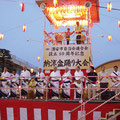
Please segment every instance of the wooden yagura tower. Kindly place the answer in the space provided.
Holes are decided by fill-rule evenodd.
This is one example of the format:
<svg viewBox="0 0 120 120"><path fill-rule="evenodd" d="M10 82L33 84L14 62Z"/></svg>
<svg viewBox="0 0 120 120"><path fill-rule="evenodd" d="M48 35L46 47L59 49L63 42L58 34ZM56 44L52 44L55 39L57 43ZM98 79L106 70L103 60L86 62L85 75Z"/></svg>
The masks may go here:
<svg viewBox="0 0 120 120"><path fill-rule="evenodd" d="M76 22L78 21L80 25L88 27L87 28L88 33L86 36L86 44L79 44L81 45L72 44L72 43L68 45L64 44L58 45L54 44L55 37L52 37L57 33L47 33L46 29L44 29L44 33L45 37L44 42L44 48L43 65L43 69L51 71L52 70L54 66L56 66L62 71L64 71L64 69L67 65L73 72L71 73L73 73L77 65L80 65L82 70L86 73L85 71L89 68L90 64L91 61L92 63L91 41L91 39L90 30L93 25L93 23L98 23L99 21L99 0L36 0L36 2L41 9L45 16L55 29L57 29L60 27L76 26ZM47 37L49 39L46 39L46 35Z"/></svg>

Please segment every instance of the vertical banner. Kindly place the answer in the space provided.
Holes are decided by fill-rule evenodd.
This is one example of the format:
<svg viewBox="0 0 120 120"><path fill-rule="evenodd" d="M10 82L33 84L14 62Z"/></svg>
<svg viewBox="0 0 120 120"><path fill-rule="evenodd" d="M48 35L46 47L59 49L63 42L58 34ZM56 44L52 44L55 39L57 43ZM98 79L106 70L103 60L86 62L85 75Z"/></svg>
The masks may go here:
<svg viewBox="0 0 120 120"><path fill-rule="evenodd" d="M90 50L90 45L86 44L82 44L84 45L60 45L48 46L44 46L44 50L43 63L43 69L48 70L53 69L54 66L57 66L59 70L60 69L64 69L66 66L70 68L71 69L75 69L77 65L78 66L81 66L81 69L88 69L89 67Z"/></svg>

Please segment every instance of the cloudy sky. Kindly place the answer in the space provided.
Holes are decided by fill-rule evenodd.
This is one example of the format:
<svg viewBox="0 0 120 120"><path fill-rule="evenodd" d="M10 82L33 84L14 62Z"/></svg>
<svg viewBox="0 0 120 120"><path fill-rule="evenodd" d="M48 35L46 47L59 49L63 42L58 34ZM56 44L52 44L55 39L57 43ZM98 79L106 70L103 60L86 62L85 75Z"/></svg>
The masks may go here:
<svg viewBox="0 0 120 120"><path fill-rule="evenodd" d="M2 48L7 49L11 51L11 54L18 56L17 57L29 62L30 63L38 67L42 66L43 52L43 42L44 36L43 32L44 26L44 16L40 9L35 2L35 0L19 0L21 1L15 0L0 0L0 33L4 33L4 38L0 42L0 48ZM100 16L100 23L98 23L94 24L91 33L92 42L92 46L93 62L95 67L103 63L111 60L120 59L120 29L118 26L118 20L120 20L120 11L113 10L110 12L107 11L107 9L100 8L99 12ZM117 8L120 9L120 0L100 0L100 6L102 6L106 7L108 2L112 3L113 8ZM46 25L47 31L48 32L54 32L53 26L47 21ZM24 2L25 4L25 11L21 13L20 6L20 2ZM22 28L23 24L26 24L27 28L26 32L22 32ZM112 38L111 42L108 41L108 35L111 34ZM37 60L37 56L41 56L41 60L39 63ZM61 28L57 31L64 31L65 28ZM104 38L100 37L97 37L100 35L104 35ZM26 39L30 39L29 43ZM73 30L74 28L75 27L71 28Z"/></svg>

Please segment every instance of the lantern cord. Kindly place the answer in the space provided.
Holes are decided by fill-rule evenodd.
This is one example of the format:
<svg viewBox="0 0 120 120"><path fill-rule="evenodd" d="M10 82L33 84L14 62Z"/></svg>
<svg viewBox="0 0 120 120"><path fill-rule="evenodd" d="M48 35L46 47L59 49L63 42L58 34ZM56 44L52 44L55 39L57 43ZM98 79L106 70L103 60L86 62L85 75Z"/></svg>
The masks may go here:
<svg viewBox="0 0 120 120"><path fill-rule="evenodd" d="M107 7L102 6L98 6L94 5L93 6L105 9L107 9ZM116 8L112 8L112 10L120 11L120 9Z"/></svg>
<svg viewBox="0 0 120 120"><path fill-rule="evenodd" d="M6 33L13 30L21 27L21 25L24 25L22 24L17 26L16 26L9 29L3 32L4 33ZM24 23L25 25L28 24L35 22L41 19L39 18L41 17L37 18L28 22Z"/></svg>
<svg viewBox="0 0 120 120"><path fill-rule="evenodd" d="M105 29L103 29L100 25L96 24L95 25L105 33L108 35L109 34L107 30L106 32ZM120 41L113 35L112 34L112 38L115 38L113 39L117 41L117 44L120 43Z"/></svg>

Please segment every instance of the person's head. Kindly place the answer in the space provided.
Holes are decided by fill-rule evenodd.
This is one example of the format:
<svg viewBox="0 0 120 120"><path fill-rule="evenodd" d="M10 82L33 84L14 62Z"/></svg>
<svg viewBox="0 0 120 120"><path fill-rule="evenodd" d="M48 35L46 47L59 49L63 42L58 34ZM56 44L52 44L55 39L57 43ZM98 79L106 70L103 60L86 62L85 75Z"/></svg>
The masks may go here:
<svg viewBox="0 0 120 120"><path fill-rule="evenodd" d="M76 25L79 26L79 21L78 22L77 20Z"/></svg>
<svg viewBox="0 0 120 120"><path fill-rule="evenodd" d="M38 69L40 74L42 72L42 68L41 68Z"/></svg>
<svg viewBox="0 0 120 120"><path fill-rule="evenodd" d="M23 70L26 71L27 70L27 66L25 66L27 65L23 66Z"/></svg>
<svg viewBox="0 0 120 120"><path fill-rule="evenodd" d="M105 66L101 66L102 73L103 72L105 71Z"/></svg>
<svg viewBox="0 0 120 120"><path fill-rule="evenodd" d="M67 66L65 69L66 74L69 70L69 68Z"/></svg>
<svg viewBox="0 0 120 120"><path fill-rule="evenodd" d="M114 71L117 72L118 70L118 66L114 66Z"/></svg>
<svg viewBox="0 0 120 120"><path fill-rule="evenodd" d="M70 32L70 28L67 28L67 31Z"/></svg>
<svg viewBox="0 0 120 120"><path fill-rule="evenodd" d="M57 67L55 66L53 70L54 70L55 73L57 71Z"/></svg>
<svg viewBox="0 0 120 120"><path fill-rule="evenodd" d="M94 67L92 66L90 66L90 72L94 72Z"/></svg>
<svg viewBox="0 0 120 120"><path fill-rule="evenodd" d="M80 70L80 66L77 66L76 69L79 73Z"/></svg>
<svg viewBox="0 0 120 120"><path fill-rule="evenodd" d="M15 75L16 73L15 69L14 71L13 69L12 74Z"/></svg>
<svg viewBox="0 0 120 120"><path fill-rule="evenodd" d="M8 71L7 67L4 67L4 72L7 72Z"/></svg>

